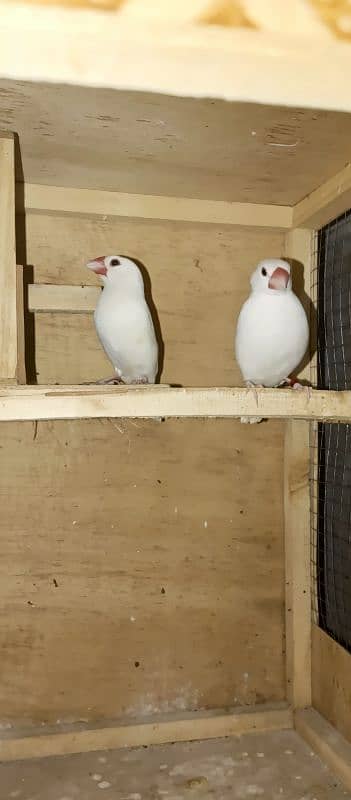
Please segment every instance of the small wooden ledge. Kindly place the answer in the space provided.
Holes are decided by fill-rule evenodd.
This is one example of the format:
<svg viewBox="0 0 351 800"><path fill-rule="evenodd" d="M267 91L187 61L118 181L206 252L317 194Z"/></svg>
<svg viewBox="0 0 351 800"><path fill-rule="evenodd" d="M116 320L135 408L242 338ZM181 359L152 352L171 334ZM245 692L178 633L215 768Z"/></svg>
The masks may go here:
<svg viewBox="0 0 351 800"><path fill-rule="evenodd" d="M239 418L243 416L283 419L320 420L334 422L351 420L351 391L342 392L311 390L310 396L305 392L288 389L258 389L256 393L243 388L173 388L161 385L127 387L94 385L56 386L4 386L0 387L0 421L36 420L117 417L130 418L204 417L209 418Z"/></svg>
<svg viewBox="0 0 351 800"><path fill-rule="evenodd" d="M202 740L230 736L238 736L251 732L262 732L289 729L293 727L293 713L286 703L267 704L238 708L230 712L212 711L198 713L186 712L182 714L167 714L149 719L136 720L120 723L109 721L99 724L81 724L50 727L5 733L0 738L0 760L5 761L62 755L128 747L136 747L174 742Z"/></svg>

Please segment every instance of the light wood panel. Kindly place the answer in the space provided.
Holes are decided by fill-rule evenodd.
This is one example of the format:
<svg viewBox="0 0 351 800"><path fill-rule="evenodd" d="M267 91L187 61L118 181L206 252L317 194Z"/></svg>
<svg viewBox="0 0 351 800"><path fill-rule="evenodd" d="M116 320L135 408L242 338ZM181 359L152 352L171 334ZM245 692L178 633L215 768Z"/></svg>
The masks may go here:
<svg viewBox="0 0 351 800"><path fill-rule="evenodd" d="M284 470L284 523L286 579L286 641L287 663L287 695L294 708L303 708L311 705L311 570L309 477L310 461L310 427L308 423L289 419L285 431ZM294 288L303 303L309 322L311 333L314 325L313 307L310 297L311 278L313 257L313 232L303 229L294 229L285 236L286 255L292 264ZM313 349L313 340L311 335L309 350L300 371L301 377L311 383L310 366Z"/></svg>
<svg viewBox="0 0 351 800"><path fill-rule="evenodd" d="M350 67L349 49L335 41L310 7L310 13L299 3L278 5L257 3L253 20L260 30L227 28L214 25L194 24L194 3L131 3L131 15L97 12L82 13L65 9L36 7L35 13L15 1L1 3L0 48L0 74L16 80L41 81L78 86L102 87L202 98L222 98L227 100L286 106L350 110L348 75ZM311 136L311 151L315 151L315 137ZM38 125L39 118L34 118L34 127ZM61 104L60 112L68 106ZM73 143L70 135L67 146Z"/></svg>
<svg viewBox="0 0 351 800"><path fill-rule="evenodd" d="M333 176L327 181L323 183L295 206L293 210L293 224L297 226L302 225L308 228L315 229L319 229L349 209L351 205L351 164L348 163L343 169Z"/></svg>
<svg viewBox="0 0 351 800"><path fill-rule="evenodd" d="M17 383L24 386L27 382L25 356L25 322L24 299L24 272L23 267L18 265L16 268L16 313L17 335L17 360L16 375Z"/></svg>
<svg viewBox="0 0 351 800"><path fill-rule="evenodd" d="M284 466L284 510L286 605L286 654L287 676L287 696L293 708L302 708L311 705L311 591L310 568L310 524L309 501L309 426L307 422L287 421L285 433Z"/></svg>
<svg viewBox="0 0 351 800"><path fill-rule="evenodd" d="M124 193L260 204L293 205L337 173L350 159L351 115L342 113L286 107L285 100L279 105L269 104L269 100L261 94L258 103L231 103L211 97L210 86L206 87L206 97L196 99L149 92L117 91L90 86L12 81L2 79L0 83L0 127L18 132L21 149L21 164L17 177L27 183L115 191ZM122 74L122 49L118 50L118 77Z"/></svg>
<svg viewBox="0 0 351 800"><path fill-rule="evenodd" d="M162 382L196 386L240 385L242 381L233 353L235 324L241 305L248 295L250 275L260 258L283 255L284 247L283 232L265 229L179 223L163 221L66 217L28 214L27 219L26 263L34 264L34 282L99 286L99 281L85 266L86 261L98 254L124 253L140 260L145 266L151 280L153 300L158 311L165 350ZM98 341L91 315L81 315L39 314L35 319L36 362L39 383L55 383L74 384L111 375L111 368Z"/></svg>
<svg viewBox="0 0 351 800"><path fill-rule="evenodd" d="M225 420L214 423L195 421L142 422L76 421L68 422L1 424L1 547L0 576L2 613L0 621L0 700L2 719L67 720L126 717L179 710L208 709L284 699L283 621L282 462L282 429L279 423L249 427Z"/></svg>
<svg viewBox="0 0 351 800"><path fill-rule="evenodd" d="M0 382L15 382L17 373L17 356L16 275L15 230L14 148L13 136L0 134L0 298L1 302L0 313Z"/></svg>
<svg viewBox="0 0 351 800"><path fill-rule="evenodd" d="M47 312L64 313L90 313L94 312L101 290L99 287L85 286L78 286L46 284L29 284L28 289L28 310L32 312L47 313Z"/></svg>
<svg viewBox="0 0 351 800"><path fill-rule="evenodd" d="M346 789L351 791L351 745L338 732L332 725L330 725L314 708L297 711L295 717L295 726L297 731L308 743L339 780L342 782Z"/></svg>
<svg viewBox="0 0 351 800"><path fill-rule="evenodd" d="M51 186L25 183L24 187L18 183L16 207L18 212L29 211L43 213L112 216L205 223L210 225L215 224L278 228L291 228L293 209L287 206L271 205L264 205L256 202L248 203L229 202L218 200L209 201L186 198L139 194L128 194L117 191L105 191L90 189L78 189L59 186Z"/></svg>
<svg viewBox="0 0 351 800"><path fill-rule="evenodd" d="M250 732L258 733L267 731L286 730L294 726L292 711L283 703L259 705L253 708L246 707L231 713L205 712L194 714L183 712L183 715L165 714L161 720L157 717L151 720L130 724L118 725L111 723L107 728L102 725L89 728L86 724L65 726L66 730L62 730L62 726L54 732L52 728L44 733L42 727L34 732L26 731L26 735L21 738L21 731L16 730L16 736L0 738L0 757L2 762L75 753L90 752L129 747L139 747L172 742L203 740L232 736L241 736Z"/></svg>
<svg viewBox="0 0 351 800"><path fill-rule="evenodd" d="M316 625L314 625L312 631L312 681L313 703L317 710L327 718L338 730L344 736L351 742L351 720L350 716L351 698L351 655Z"/></svg>

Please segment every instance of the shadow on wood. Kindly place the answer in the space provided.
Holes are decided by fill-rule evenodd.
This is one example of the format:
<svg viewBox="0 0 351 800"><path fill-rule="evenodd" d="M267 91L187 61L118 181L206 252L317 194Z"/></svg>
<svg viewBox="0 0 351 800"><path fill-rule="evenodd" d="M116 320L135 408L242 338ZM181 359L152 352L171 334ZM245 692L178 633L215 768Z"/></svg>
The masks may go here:
<svg viewBox="0 0 351 800"><path fill-rule="evenodd" d="M139 268L142 274L145 288L145 296L152 318L155 330L156 337L158 345L158 370L156 378L156 383L159 383L163 369L164 363L164 353L165 349L158 312L152 296L152 282L148 270L142 262L133 256L125 256L129 258L132 258Z"/></svg>
<svg viewBox="0 0 351 800"><path fill-rule="evenodd" d="M33 267L27 265L26 222L25 213L16 213L16 258L17 264L23 265L24 318L25 336L25 367L28 384L37 384L37 379L35 357L35 315L29 311L28 298L29 284L34 283L34 272ZM24 209L24 177L21 153L18 134L14 134L15 152L16 199L19 199L20 203L19 207Z"/></svg>

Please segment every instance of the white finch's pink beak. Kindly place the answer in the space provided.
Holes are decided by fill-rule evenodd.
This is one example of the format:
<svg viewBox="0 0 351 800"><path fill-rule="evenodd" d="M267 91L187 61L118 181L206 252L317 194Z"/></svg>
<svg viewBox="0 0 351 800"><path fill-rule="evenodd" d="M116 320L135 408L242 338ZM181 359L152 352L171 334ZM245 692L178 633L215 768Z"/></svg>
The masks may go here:
<svg viewBox="0 0 351 800"><path fill-rule="evenodd" d="M104 263L106 257L102 256L94 259L90 261L86 264L87 268L90 269L96 273L96 274L106 276L107 274L107 270Z"/></svg>
<svg viewBox="0 0 351 800"><path fill-rule="evenodd" d="M274 271L269 281L268 286L271 289L280 290L284 290L287 288L290 278L289 273L284 268L278 267Z"/></svg>

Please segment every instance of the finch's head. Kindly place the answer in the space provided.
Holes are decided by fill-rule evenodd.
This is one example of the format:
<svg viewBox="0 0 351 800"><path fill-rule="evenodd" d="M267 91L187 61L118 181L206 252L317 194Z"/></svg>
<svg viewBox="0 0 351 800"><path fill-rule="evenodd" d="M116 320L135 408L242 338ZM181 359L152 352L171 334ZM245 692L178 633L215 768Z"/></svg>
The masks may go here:
<svg viewBox="0 0 351 800"><path fill-rule="evenodd" d="M281 293L291 289L291 269L289 264L285 260L279 259L265 259L259 263L251 278L251 285L254 292L259 291L271 293Z"/></svg>
<svg viewBox="0 0 351 800"><path fill-rule="evenodd" d="M118 255L110 255L106 256L99 256L87 262L86 267L95 272L101 279L105 286L114 286L119 289L130 287L143 287L143 279L139 268L133 260L127 257Z"/></svg>

